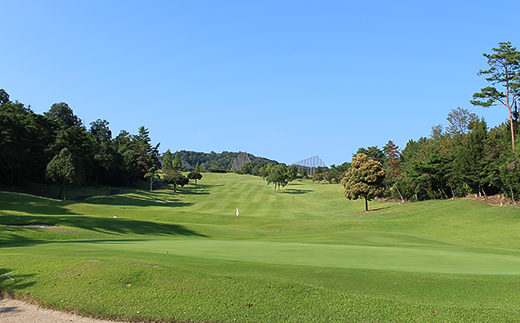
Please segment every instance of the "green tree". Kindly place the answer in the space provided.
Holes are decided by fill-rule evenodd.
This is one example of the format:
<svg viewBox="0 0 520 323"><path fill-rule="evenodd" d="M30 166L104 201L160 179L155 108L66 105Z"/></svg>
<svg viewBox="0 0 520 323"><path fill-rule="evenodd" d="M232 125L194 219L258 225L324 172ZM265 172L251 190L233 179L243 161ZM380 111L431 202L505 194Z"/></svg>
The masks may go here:
<svg viewBox="0 0 520 323"><path fill-rule="evenodd" d="M100 142L110 142L112 139L112 133L110 129L109 128L109 122L105 120L97 119L97 120L90 123L90 128L89 132Z"/></svg>
<svg viewBox="0 0 520 323"><path fill-rule="evenodd" d="M487 107L498 105L504 105L509 111L512 145L513 153L515 150L515 139L513 113L513 108L518 103L520 86L520 54L515 47L512 46L510 42L500 42L498 48L493 48L493 54L482 54L488 61L489 69L479 71L477 75L486 75L486 81L490 82L492 86L485 87L479 92L474 94L471 103L478 106Z"/></svg>
<svg viewBox="0 0 520 323"><path fill-rule="evenodd" d="M145 179L145 175L153 172L153 168L160 169L159 153L159 149L160 143L155 146L151 146L151 140L148 129L143 126L142 125L139 129L138 135L134 136L133 139L134 150L137 157L136 160L134 179L134 185L137 179ZM150 175L148 175L146 179L150 180ZM153 176L152 179L153 182Z"/></svg>
<svg viewBox="0 0 520 323"><path fill-rule="evenodd" d="M9 94L3 89L0 89L0 105L5 103L9 102L9 98L10 98Z"/></svg>
<svg viewBox="0 0 520 323"><path fill-rule="evenodd" d="M272 171L273 165L270 163L268 163L265 167L262 173L261 174L262 178L265 179L269 176Z"/></svg>
<svg viewBox="0 0 520 323"><path fill-rule="evenodd" d="M66 102L62 102L60 103L54 103L49 110L49 111L44 113L45 116L52 119L56 119L63 123L66 127L70 127L74 126L77 127L81 127L82 123L80 119L74 114L72 110Z"/></svg>
<svg viewBox="0 0 520 323"><path fill-rule="evenodd" d="M163 157L163 163L162 165L163 169L173 170L173 164L171 151L168 149L165 153Z"/></svg>
<svg viewBox="0 0 520 323"><path fill-rule="evenodd" d="M452 163L452 169L451 174L454 181L461 183L463 193L478 193L480 196L482 192L485 192L482 187L484 175L484 169L486 160L485 155L485 144L487 137L487 126L485 121L481 120L473 121L469 127L470 133L465 136L463 143L459 146L454 154L454 159Z"/></svg>
<svg viewBox="0 0 520 323"><path fill-rule="evenodd" d="M276 193L276 188L285 187L288 183L288 179L287 168L283 165L279 164L272 167L272 169L270 173L266 178L267 182L268 185L272 183L274 184L274 190Z"/></svg>
<svg viewBox="0 0 520 323"><path fill-rule="evenodd" d="M359 148L354 156L358 155L359 154L364 154L368 156L370 158L374 160L378 161L382 164L384 163L385 159L385 155L383 151L376 146L372 146L367 148Z"/></svg>
<svg viewBox="0 0 520 323"><path fill-rule="evenodd" d="M399 187L401 177L400 175L402 172L401 167L401 154L398 146L393 143L390 139L383 149L386 155L385 174L385 182L387 187L390 188L390 194L397 192L399 197L402 203L405 202L404 198Z"/></svg>
<svg viewBox="0 0 520 323"><path fill-rule="evenodd" d="M195 180L195 185L197 185L197 180L199 180L203 177L201 173L196 171L193 171L189 173L187 177L191 180Z"/></svg>
<svg viewBox="0 0 520 323"><path fill-rule="evenodd" d="M296 165L292 165L288 168L287 169L287 178L288 182L294 181L297 178L298 174L298 169Z"/></svg>
<svg viewBox="0 0 520 323"><path fill-rule="evenodd" d="M351 167L347 172L341 182L344 187L344 194L348 199L353 200L360 198L365 198L365 210L368 211L368 201L381 195L384 191L384 187L383 183L385 176L385 172L380 162L374 160L370 158L365 154L361 153L354 157L353 156Z"/></svg>
<svg viewBox="0 0 520 323"><path fill-rule="evenodd" d="M245 162L243 166L240 169L239 173L244 174L252 174L253 169L254 167L252 162Z"/></svg>
<svg viewBox="0 0 520 323"><path fill-rule="evenodd" d="M176 152L175 157L172 163L172 169L176 171L180 170L182 166L182 163L180 159L179 154L180 153Z"/></svg>
<svg viewBox="0 0 520 323"><path fill-rule="evenodd" d="M46 173L47 178L61 185L58 197L60 200L63 192L63 199L66 200L68 188L74 184L80 184L83 182L84 178L81 167L70 151L66 148L64 148L51 160L47 166Z"/></svg>
<svg viewBox="0 0 520 323"><path fill-rule="evenodd" d="M254 166L252 171L252 175L257 176L261 175L260 174L260 170L261 172L262 167L261 165L257 165L255 166Z"/></svg>
<svg viewBox="0 0 520 323"><path fill-rule="evenodd" d="M95 121L90 123L90 128L89 133L95 138L95 142L92 147L94 162L93 171L95 175L95 183L115 183L114 176L117 171L118 166L116 162L117 154L112 143L112 133L108 126L109 122L105 120L98 119Z"/></svg>
<svg viewBox="0 0 520 323"><path fill-rule="evenodd" d="M5 91L0 94L2 103L0 103L0 161L0 178L3 180L8 179L9 185L14 185L15 181L19 183L25 179L32 181L39 181L43 180L46 167L48 163L59 150L55 153L48 152L47 149L56 139L56 133L59 128L58 122L33 112L30 108L26 108L22 103L9 101L9 96Z"/></svg>
<svg viewBox="0 0 520 323"><path fill-rule="evenodd" d="M175 172L166 172L163 177L163 182L165 185L169 185L173 186L174 190L174 193L176 193L177 187L178 186L184 187L183 186L188 184L189 183L189 179L185 176L179 173L174 171Z"/></svg>
<svg viewBox="0 0 520 323"><path fill-rule="evenodd" d="M155 183L155 179L158 178L157 169L155 165L150 167L149 167L144 175L144 178L148 180L150 185L149 191L153 191L153 184Z"/></svg>
<svg viewBox="0 0 520 323"><path fill-rule="evenodd" d="M201 172L201 168L200 167L199 162L197 162L195 168L195 172L199 172L200 173Z"/></svg>

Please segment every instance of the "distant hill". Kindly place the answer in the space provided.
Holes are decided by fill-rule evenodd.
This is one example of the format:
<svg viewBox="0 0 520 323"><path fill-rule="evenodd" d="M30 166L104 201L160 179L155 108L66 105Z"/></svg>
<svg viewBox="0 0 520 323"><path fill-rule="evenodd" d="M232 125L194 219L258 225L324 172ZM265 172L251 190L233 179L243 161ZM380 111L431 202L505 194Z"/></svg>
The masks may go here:
<svg viewBox="0 0 520 323"><path fill-rule="evenodd" d="M239 155L243 152L232 152L224 151L220 153L213 152L208 153L182 150L178 151L180 159L182 163L188 163L194 167L198 163L204 169L231 169L233 160ZM253 165L262 165L270 163L274 166L275 165L279 164L279 162L275 160L269 159L262 157L257 157L249 153L248 154L250 159ZM176 155L173 152L172 155Z"/></svg>

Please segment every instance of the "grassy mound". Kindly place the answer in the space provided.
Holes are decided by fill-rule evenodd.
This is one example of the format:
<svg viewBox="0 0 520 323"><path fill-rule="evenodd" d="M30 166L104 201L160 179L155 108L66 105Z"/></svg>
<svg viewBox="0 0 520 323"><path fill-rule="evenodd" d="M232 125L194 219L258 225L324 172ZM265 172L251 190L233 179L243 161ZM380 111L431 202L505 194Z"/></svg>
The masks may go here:
<svg viewBox="0 0 520 323"><path fill-rule="evenodd" d="M341 185L318 185L309 181L291 183L286 189L276 193L259 178L232 174L206 174L197 186L189 185L176 194L165 188L151 192L143 190L122 190L116 195L108 195L104 190L88 189L88 199L65 201L12 192L0 192L0 243L1 251L0 274L11 272L15 281L0 275L0 289L21 298L33 299L48 307L98 317L139 321L263 322L282 321L397 321L403 319L419 321L519 321L520 253L518 241L520 210L515 207L491 206L475 200L431 201L402 205L373 201L370 206L374 212L364 213L364 201L351 202L343 197ZM20 226L20 224L47 224L51 227ZM71 192L71 196L87 195L83 191ZM238 242L236 208L240 210L238 221Z"/></svg>

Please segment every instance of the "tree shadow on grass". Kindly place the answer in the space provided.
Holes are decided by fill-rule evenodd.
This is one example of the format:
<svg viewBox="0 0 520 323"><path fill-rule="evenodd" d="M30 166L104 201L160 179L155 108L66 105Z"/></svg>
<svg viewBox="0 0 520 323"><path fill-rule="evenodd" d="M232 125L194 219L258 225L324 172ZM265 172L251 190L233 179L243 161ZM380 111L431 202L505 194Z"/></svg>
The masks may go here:
<svg viewBox="0 0 520 323"><path fill-rule="evenodd" d="M14 292L18 290L23 290L36 284L35 283L32 278L36 274L17 274L16 270L0 267L0 285L0 298L7 296L14 298ZM9 312L13 310L12 308L1 308L0 312ZM3 274L12 273L8 275L12 278L9 278Z"/></svg>
<svg viewBox="0 0 520 323"><path fill-rule="evenodd" d="M208 185L201 184L197 184L197 186L194 186L194 184L190 184L186 186L181 188L178 188L178 193L180 194L199 195L206 195L210 194L208 190Z"/></svg>
<svg viewBox="0 0 520 323"><path fill-rule="evenodd" d="M358 214L363 214L375 212L380 211L391 207L389 206L383 206L385 207L373 208L369 208L369 210L367 211L358 212Z"/></svg>
<svg viewBox="0 0 520 323"><path fill-rule="evenodd" d="M94 232L115 235L124 235L128 234L154 236L188 236L207 237L206 235L198 233L183 226L175 224L119 218L111 218L92 216L34 216L26 217L21 220L27 223L33 223L72 227ZM0 243L5 243L17 241L31 241L35 242L40 240L36 239L32 239L30 234L19 235L20 230L49 230L49 228L28 228L9 225L6 216L0 216L0 223L6 226L2 231L8 231L0 237Z"/></svg>
<svg viewBox="0 0 520 323"><path fill-rule="evenodd" d="M160 203L163 198L159 197L155 199L156 196L152 194L145 195L141 194L137 196L125 195L99 196L94 196L85 200L67 201L55 200L36 196L26 195L0 194L0 216L2 210L6 210L29 214L44 215L77 215L77 213L70 210L67 206L78 203L98 205L104 205L138 207L181 207L193 205L191 203L185 202L181 202L173 196L167 199L169 203ZM17 221L16 218L23 215L10 215L9 220ZM0 223L9 224L8 221L0 221Z"/></svg>
<svg viewBox="0 0 520 323"><path fill-rule="evenodd" d="M281 190L282 195L283 194L287 194L296 195L306 194L310 192L311 192L311 190L297 189L291 188L287 188L283 190Z"/></svg>
<svg viewBox="0 0 520 323"><path fill-rule="evenodd" d="M173 196L163 196L165 195L158 196L151 194L143 195L137 197L134 196L116 195L97 198L91 198L87 200L81 202L83 203L99 205L133 206L132 207L138 206L143 207L157 206L168 207L180 207L189 206L193 203L181 202ZM164 200L166 200L170 203L160 203Z"/></svg>
<svg viewBox="0 0 520 323"><path fill-rule="evenodd" d="M46 199L36 200L31 200L13 200L12 201L0 200L0 212L9 210L23 213L34 214L77 214L64 207L65 205L61 201L57 200ZM15 215L11 215L12 219L17 217Z"/></svg>

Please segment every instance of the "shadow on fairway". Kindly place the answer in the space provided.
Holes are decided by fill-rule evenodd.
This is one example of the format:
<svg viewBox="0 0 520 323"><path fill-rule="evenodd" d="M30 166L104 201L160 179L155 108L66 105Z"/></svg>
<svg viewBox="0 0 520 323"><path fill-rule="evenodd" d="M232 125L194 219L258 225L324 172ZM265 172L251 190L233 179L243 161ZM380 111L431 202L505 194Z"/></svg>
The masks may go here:
<svg viewBox="0 0 520 323"><path fill-rule="evenodd" d="M77 214L67 209L62 201L48 198L28 195L2 195L0 201L0 210L6 210L19 212L33 214L46 214L50 215L55 214ZM7 221L13 220L18 216L10 215ZM0 220L2 224L7 222Z"/></svg>
<svg viewBox="0 0 520 323"><path fill-rule="evenodd" d="M14 296L13 291L26 289L28 287L35 285L35 283L32 278L36 274L18 274L16 270L0 267L0 284L0 299L3 297L2 292L12 297ZM12 279L4 275L10 273L9 275ZM1 309L2 313L7 311L5 309Z"/></svg>
<svg viewBox="0 0 520 323"><path fill-rule="evenodd" d="M370 210L366 211L359 212L359 214L365 213L369 213L378 211L383 210L391 207L389 206L383 206L385 207L374 208L370 208L368 209Z"/></svg>
<svg viewBox="0 0 520 323"><path fill-rule="evenodd" d="M78 203L83 203L99 205L106 205L129 206L137 206L148 207L152 206L175 207L182 207L191 205L193 203L180 202L176 199L174 195L170 196L166 196L162 195L158 197L151 194L147 196L143 194L140 197L119 195L109 196L98 198L91 198L87 200L83 201L78 201ZM168 200L170 203L161 203L162 200Z"/></svg>
<svg viewBox="0 0 520 323"><path fill-rule="evenodd" d="M34 223L73 227L96 232L108 234L119 235L131 234L153 236L191 236L206 237L206 235L200 234L177 224L165 223L118 218L110 218L90 216L29 216L21 219L19 224L23 223L27 224ZM0 243L5 243L24 240L27 240L35 242L40 241L26 236L21 236L17 234L18 230L47 230L49 229L26 228L17 226L9 225L6 216L0 216L0 223L7 232L0 239Z"/></svg>
<svg viewBox="0 0 520 323"><path fill-rule="evenodd" d="M288 189L281 190L282 195L283 194L287 194L296 195L306 194L310 192L310 190L296 189L286 188Z"/></svg>
<svg viewBox="0 0 520 323"><path fill-rule="evenodd" d="M177 194L202 195L208 195L210 194L207 188L207 185L199 184L198 183L196 187L192 185L191 186L187 186L180 188L177 189Z"/></svg>

